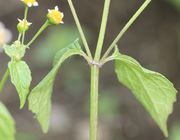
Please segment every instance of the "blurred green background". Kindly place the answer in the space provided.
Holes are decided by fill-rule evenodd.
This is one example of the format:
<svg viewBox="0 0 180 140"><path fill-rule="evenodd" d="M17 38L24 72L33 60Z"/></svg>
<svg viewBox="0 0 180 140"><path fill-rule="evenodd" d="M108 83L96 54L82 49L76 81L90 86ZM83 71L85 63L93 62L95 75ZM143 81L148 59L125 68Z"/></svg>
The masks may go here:
<svg viewBox="0 0 180 140"><path fill-rule="evenodd" d="M5 87L4 92L0 97L10 111L16 122L17 132L17 140L88 140L89 98L89 68L85 61L77 57L73 57L64 64L56 80L54 91L50 129L48 134L43 134L37 121L33 118L33 114L27 110L27 105L23 110L19 110L19 103L18 96L13 86L8 82ZM153 0L150 5L125 35L119 43L120 51L125 54L130 55L138 60L146 68L160 72L170 79L174 83L176 88L180 91L180 0ZM174 111L168 122L170 133L170 137L166 139L149 115L139 103L135 99L128 89L119 84L113 70L113 63L108 63L103 67L100 80L99 131L99 140L180 140L180 107L179 94L177 101L174 106ZM64 20L65 24L48 28L38 40L32 45L31 50L28 50L25 60L28 62L32 71L33 79L32 88L48 73L51 68L52 62L52 58L59 49L65 47L70 43L79 37L78 33L75 26L74 21L66 1L53 0L39 0L39 7L30 9L29 21L33 23L27 37L27 41L34 35L46 19L47 9L54 8L55 5L58 5L65 15ZM90 43L91 49L94 53L98 35L103 5L103 0L74 0L74 4ZM104 49L109 45L123 26L143 2L143 0L112 0L107 32ZM12 33L12 41L18 38L16 29L17 18L22 18L24 9L20 0L0 0L0 20ZM4 53L0 53L0 77L2 77L9 59Z"/></svg>

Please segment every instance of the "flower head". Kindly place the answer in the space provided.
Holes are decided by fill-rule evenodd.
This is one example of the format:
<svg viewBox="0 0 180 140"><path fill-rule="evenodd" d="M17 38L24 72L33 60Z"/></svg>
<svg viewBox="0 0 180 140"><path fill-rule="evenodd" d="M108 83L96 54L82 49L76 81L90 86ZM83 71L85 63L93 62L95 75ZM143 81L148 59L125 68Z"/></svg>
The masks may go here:
<svg viewBox="0 0 180 140"><path fill-rule="evenodd" d="M23 19L23 20L18 19L19 23L18 22L17 28L20 34L21 33L22 33L28 30L30 25L33 23L28 22L28 21Z"/></svg>
<svg viewBox="0 0 180 140"><path fill-rule="evenodd" d="M11 34L10 30L6 29L3 23L0 22L0 51L1 53L3 49L3 45L10 42L12 38L12 32Z"/></svg>
<svg viewBox="0 0 180 140"><path fill-rule="evenodd" d="M58 6L56 6L55 9L48 9L48 12L47 17L50 23L52 24L56 24L56 25L65 23L63 21L64 14L61 12L59 10Z"/></svg>
<svg viewBox="0 0 180 140"><path fill-rule="evenodd" d="M21 0L23 3L29 7L36 6L38 6L38 2L35 0Z"/></svg>

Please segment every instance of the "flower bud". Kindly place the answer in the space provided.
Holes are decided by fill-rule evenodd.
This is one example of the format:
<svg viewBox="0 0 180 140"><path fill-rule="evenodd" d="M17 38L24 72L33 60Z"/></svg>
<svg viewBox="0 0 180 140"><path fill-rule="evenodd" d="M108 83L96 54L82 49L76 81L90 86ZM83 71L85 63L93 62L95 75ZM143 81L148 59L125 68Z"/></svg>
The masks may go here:
<svg viewBox="0 0 180 140"><path fill-rule="evenodd" d="M49 21L50 24L55 24L56 25L65 23L63 21L64 14L61 12L59 10L58 6L56 6L55 9L50 10L49 8L48 11L47 17Z"/></svg>
<svg viewBox="0 0 180 140"><path fill-rule="evenodd" d="M33 23L28 22L28 21L23 19L23 20L18 19L19 23L18 22L17 28L19 32L19 33L23 34L22 33L27 31L29 28L29 26Z"/></svg>

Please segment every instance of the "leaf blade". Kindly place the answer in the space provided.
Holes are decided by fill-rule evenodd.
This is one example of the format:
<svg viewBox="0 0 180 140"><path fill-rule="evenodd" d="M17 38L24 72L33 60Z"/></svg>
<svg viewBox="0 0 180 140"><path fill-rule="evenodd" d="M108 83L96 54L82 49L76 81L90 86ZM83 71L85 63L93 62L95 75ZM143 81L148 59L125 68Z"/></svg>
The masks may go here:
<svg viewBox="0 0 180 140"><path fill-rule="evenodd" d="M10 61L8 65L9 71L10 71L11 81L16 88L17 91L20 99L20 108L24 108L23 107L26 101L27 95L28 95L31 82L32 81L31 72L27 64L25 63L27 62L21 61Z"/></svg>
<svg viewBox="0 0 180 140"><path fill-rule="evenodd" d="M45 133L48 131L49 121L50 114L51 110L51 98L53 90L54 81L57 73L62 63L68 58L74 55L82 55L82 51L78 44L77 40L75 42L66 48L63 49L59 51L55 57L53 64L54 66L53 68L41 82L32 90L28 99L29 103L29 110L30 110L34 113L42 128Z"/></svg>
<svg viewBox="0 0 180 140"><path fill-rule="evenodd" d="M15 127L15 123L12 117L4 105L0 102L0 139L4 140L2 139L11 140L15 140L15 130L16 132Z"/></svg>
<svg viewBox="0 0 180 140"><path fill-rule="evenodd" d="M137 99L145 108L163 132L165 136L168 136L167 123L168 116L172 113L173 105L173 104L176 100L176 94L177 92L172 83L165 77L159 73L148 70L144 68L134 59L128 56L120 54L116 49L115 55L114 53L115 59L115 70L119 81L131 91Z"/></svg>

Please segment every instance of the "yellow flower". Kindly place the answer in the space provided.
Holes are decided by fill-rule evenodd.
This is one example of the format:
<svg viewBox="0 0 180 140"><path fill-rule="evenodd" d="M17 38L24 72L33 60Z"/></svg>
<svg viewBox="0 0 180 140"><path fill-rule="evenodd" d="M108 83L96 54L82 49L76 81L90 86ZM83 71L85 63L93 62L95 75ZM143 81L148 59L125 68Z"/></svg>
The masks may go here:
<svg viewBox="0 0 180 140"><path fill-rule="evenodd" d="M23 3L29 7L36 6L38 6L38 2L35 0L21 0Z"/></svg>
<svg viewBox="0 0 180 140"><path fill-rule="evenodd" d="M55 25L59 24L63 24L64 23L63 20L64 15L61 11L60 13L58 6L56 6L55 9L50 9L52 10L48 9L48 12L47 17L50 23L53 24L57 24Z"/></svg>
<svg viewBox="0 0 180 140"><path fill-rule="evenodd" d="M23 19L23 20L18 19L19 23L18 22L17 28L20 34L21 33L22 33L28 30L30 25L33 23L28 22L28 21Z"/></svg>

